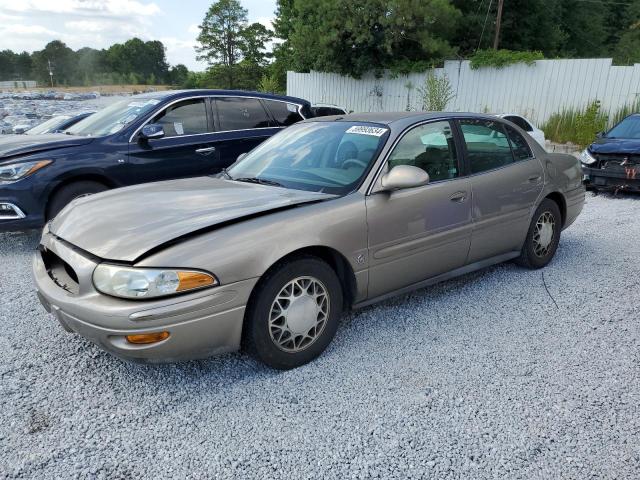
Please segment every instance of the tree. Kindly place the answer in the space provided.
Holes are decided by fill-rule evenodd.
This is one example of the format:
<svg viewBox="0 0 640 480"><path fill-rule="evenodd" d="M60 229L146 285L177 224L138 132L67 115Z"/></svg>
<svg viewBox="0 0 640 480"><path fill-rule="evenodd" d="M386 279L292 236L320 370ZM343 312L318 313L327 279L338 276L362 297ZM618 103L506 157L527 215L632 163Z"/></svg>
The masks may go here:
<svg viewBox="0 0 640 480"><path fill-rule="evenodd" d="M623 30L617 43L614 52L614 62L623 65L629 65L635 63L640 63L640 0L636 0L634 3L629 5L626 11L625 17L627 20L627 24Z"/></svg>
<svg viewBox="0 0 640 480"><path fill-rule="evenodd" d="M203 22L200 26L200 32L197 38L200 46L196 48L198 59L207 61L211 66L222 65L228 87L234 89L234 67L241 58L241 46L244 39L242 33L247 23L247 10L242 7L238 0L221 0L212 4L205 16Z"/></svg>
<svg viewBox="0 0 640 480"><path fill-rule="evenodd" d="M49 61L51 64L54 75L54 81L58 84L67 85L76 81L77 77L77 60L75 52L60 40L55 40L48 43L43 50L34 52L32 56L33 64L33 74L38 81L45 84L49 83Z"/></svg>
<svg viewBox="0 0 640 480"><path fill-rule="evenodd" d="M182 86L187 82L189 75L189 71L187 67L183 64L179 64L170 68L168 74L168 84Z"/></svg>
<svg viewBox="0 0 640 480"><path fill-rule="evenodd" d="M294 69L294 54L290 39L294 31L295 20L298 14L295 5L295 0L277 0L277 6L273 23L275 37L281 40L275 44L273 48L273 53L274 61L268 68L270 77L274 78L277 82L279 91L286 91L286 74L287 70Z"/></svg>
<svg viewBox="0 0 640 480"><path fill-rule="evenodd" d="M265 66L272 55L266 51L266 45L273 37L273 32L260 23L252 23L241 30L240 34L242 40L239 46L242 54L243 59L256 65Z"/></svg>
<svg viewBox="0 0 640 480"><path fill-rule="evenodd" d="M432 62L441 60L456 53L448 41L454 33L461 13L447 0L369 0L365 2L354 2L350 0L321 0L317 2L295 0L293 7L295 17L291 23L292 30L289 37L293 54L293 67L305 72L311 69L351 75L357 77L370 70L380 73L387 68L400 74L424 69ZM283 29L290 29L288 22L282 21Z"/></svg>

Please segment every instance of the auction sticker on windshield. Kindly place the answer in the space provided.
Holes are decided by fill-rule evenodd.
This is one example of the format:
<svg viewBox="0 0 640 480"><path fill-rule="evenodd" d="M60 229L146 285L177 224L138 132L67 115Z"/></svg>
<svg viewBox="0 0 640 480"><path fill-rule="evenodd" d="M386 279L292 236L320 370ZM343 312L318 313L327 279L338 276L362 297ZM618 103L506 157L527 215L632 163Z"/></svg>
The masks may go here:
<svg viewBox="0 0 640 480"><path fill-rule="evenodd" d="M352 126L345 132L347 133L369 135L379 137L385 134L388 130L385 128L380 127L360 126Z"/></svg>

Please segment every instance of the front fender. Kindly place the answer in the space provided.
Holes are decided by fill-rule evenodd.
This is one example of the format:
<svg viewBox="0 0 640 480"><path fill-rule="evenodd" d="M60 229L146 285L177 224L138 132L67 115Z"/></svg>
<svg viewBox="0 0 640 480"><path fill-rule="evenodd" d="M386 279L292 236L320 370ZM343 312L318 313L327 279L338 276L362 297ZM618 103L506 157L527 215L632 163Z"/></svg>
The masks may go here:
<svg viewBox="0 0 640 480"><path fill-rule="evenodd" d="M145 258L136 265L152 267L174 267L203 269L215 274L222 283L231 283L261 276L279 260L295 251L308 247L326 246L340 252L347 260L356 274L367 270L367 232L364 196L357 191L347 196L309 205L305 205L274 213L267 213L257 218L241 222L190 238Z"/></svg>

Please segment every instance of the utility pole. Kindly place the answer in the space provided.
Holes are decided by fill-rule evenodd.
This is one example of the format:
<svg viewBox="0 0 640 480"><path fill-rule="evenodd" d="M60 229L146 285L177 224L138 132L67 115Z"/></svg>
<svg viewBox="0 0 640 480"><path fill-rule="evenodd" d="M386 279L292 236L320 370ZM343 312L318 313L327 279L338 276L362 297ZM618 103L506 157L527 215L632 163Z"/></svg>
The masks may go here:
<svg viewBox="0 0 640 480"><path fill-rule="evenodd" d="M54 87L53 78L53 73L52 69L51 62L52 61L48 60L48 66L50 78L51 84L52 89Z"/></svg>
<svg viewBox="0 0 640 480"><path fill-rule="evenodd" d="M499 0L498 2L496 22L495 37L494 36L493 50L497 50L499 45L501 25L501 20L504 0Z"/></svg>

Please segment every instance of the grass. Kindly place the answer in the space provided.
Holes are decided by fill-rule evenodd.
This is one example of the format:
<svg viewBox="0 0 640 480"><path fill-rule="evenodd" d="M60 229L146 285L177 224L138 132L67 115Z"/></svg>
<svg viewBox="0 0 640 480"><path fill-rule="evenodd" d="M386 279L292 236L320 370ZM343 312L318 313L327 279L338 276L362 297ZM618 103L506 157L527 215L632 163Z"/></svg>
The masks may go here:
<svg viewBox="0 0 640 480"><path fill-rule="evenodd" d="M569 108L553 114L548 119L541 127L547 139L557 143L565 143L570 142L583 147L591 143L595 137L596 133L607 130L632 113L640 113L640 96L634 102L625 105L614 113L608 115L600 111L600 103L596 100L583 109L577 109Z"/></svg>

